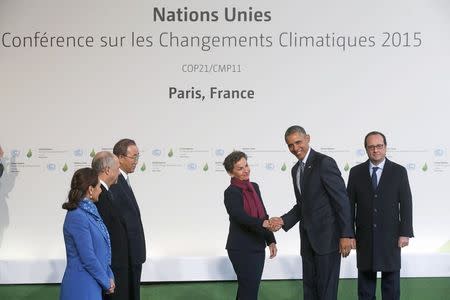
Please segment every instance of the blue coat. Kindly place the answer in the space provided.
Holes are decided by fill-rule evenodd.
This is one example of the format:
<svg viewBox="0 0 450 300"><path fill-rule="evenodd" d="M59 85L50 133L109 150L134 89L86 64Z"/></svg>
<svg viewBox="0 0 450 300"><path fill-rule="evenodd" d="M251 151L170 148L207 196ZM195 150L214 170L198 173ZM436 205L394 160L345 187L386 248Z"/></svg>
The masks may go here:
<svg viewBox="0 0 450 300"><path fill-rule="evenodd" d="M110 286L110 279L115 278L108 263L108 244L106 239L100 231L99 226L91 215L79 208L67 212L63 229L67 259L67 265L61 285L60 300L102 300L102 290L107 290Z"/></svg>

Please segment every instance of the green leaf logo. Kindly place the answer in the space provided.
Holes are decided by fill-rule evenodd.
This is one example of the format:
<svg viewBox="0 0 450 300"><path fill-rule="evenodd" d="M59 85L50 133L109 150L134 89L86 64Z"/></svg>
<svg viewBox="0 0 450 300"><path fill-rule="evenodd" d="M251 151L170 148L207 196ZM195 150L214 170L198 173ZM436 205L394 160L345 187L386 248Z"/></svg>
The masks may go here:
<svg viewBox="0 0 450 300"><path fill-rule="evenodd" d="M287 167L285 163L284 162L281 168L281 172L282 170L283 172L287 170Z"/></svg>
<svg viewBox="0 0 450 300"><path fill-rule="evenodd" d="M204 172L208 171L209 168L207 163L206 163L203 168L203 171L206 171Z"/></svg>
<svg viewBox="0 0 450 300"><path fill-rule="evenodd" d="M90 157L93 158L96 154L95 149L94 151L94 147L90 153Z"/></svg>
<svg viewBox="0 0 450 300"><path fill-rule="evenodd" d="M62 169L63 172L66 172L68 169L67 163L65 163Z"/></svg>
<svg viewBox="0 0 450 300"><path fill-rule="evenodd" d="M146 165L147 164L143 163L140 169L142 172L146 170Z"/></svg>
<svg viewBox="0 0 450 300"><path fill-rule="evenodd" d="M426 172L428 169L427 163L425 163L422 168L422 171Z"/></svg>
<svg viewBox="0 0 450 300"><path fill-rule="evenodd" d="M347 171L345 172L349 171L350 168L348 163L346 163L344 167L344 171Z"/></svg>
<svg viewBox="0 0 450 300"><path fill-rule="evenodd" d="M26 155L28 157L26 158L31 158L32 156L32 151L33 150L29 149Z"/></svg>
<svg viewBox="0 0 450 300"><path fill-rule="evenodd" d="M173 155L173 151L171 148L168 154L168 157L172 157Z"/></svg>

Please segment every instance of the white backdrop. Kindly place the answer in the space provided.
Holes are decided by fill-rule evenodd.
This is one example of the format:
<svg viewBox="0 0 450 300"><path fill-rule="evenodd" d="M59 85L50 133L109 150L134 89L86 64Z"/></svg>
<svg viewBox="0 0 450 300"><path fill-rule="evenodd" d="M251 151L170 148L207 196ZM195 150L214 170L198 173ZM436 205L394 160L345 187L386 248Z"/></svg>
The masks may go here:
<svg viewBox="0 0 450 300"><path fill-rule="evenodd" d="M230 181L221 164L225 155L236 148L249 153L253 181L259 182L269 215L281 215L295 203L289 171L295 160L284 144L283 133L292 124L303 125L311 135L313 148L335 157L346 181L349 168L366 159L361 140L368 131L379 130L387 134L388 156L408 169L413 194L415 238L404 252L403 276L450 276L448 198L449 167L450 27L450 4L447 0L380 1L373 3L357 1L285 1L281 4L271 1L179 2L141 1L113 3L109 1L47 1L0 1L0 143L5 151L6 172L0 180L0 283L60 282L65 266L65 253L62 230L65 211L60 208L65 199L74 170L90 164L91 153L112 147L119 138L128 137L135 139L142 153L139 168L130 178L141 209L149 254L143 275L144 281L184 280L219 280L235 278L224 248L228 227L228 219L223 203L223 191ZM279 257L266 264L264 278L301 278L298 229L277 234ZM226 36L241 42L237 45L216 45L208 50L194 45L165 47L168 33L186 38L212 36L219 40ZM199 10L217 16L217 21L155 21L154 8L196 14ZM254 99L218 99L209 97L210 87L255 91ZM261 11L266 21L229 22L224 19L225 10L233 8L249 12ZM182 90L199 90L205 99L179 99L169 96L170 86ZM355 277L355 257L353 253L343 264L341 276ZM300 46L287 45L289 33L303 42ZM74 37L83 44L62 45L69 37ZM123 44L103 46L110 38ZM91 37L92 48L84 46ZM198 72L183 72L196 67ZM256 37L248 44L248 36Z"/></svg>

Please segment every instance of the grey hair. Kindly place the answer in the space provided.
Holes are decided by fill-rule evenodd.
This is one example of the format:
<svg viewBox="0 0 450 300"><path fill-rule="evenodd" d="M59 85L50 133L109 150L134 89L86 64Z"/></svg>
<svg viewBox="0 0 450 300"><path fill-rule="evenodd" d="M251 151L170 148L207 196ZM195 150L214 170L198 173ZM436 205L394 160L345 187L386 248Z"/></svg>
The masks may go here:
<svg viewBox="0 0 450 300"><path fill-rule="evenodd" d="M304 128L300 126L296 125L293 125L286 130L285 135L285 140L287 140L287 137L295 133L297 133L301 134L306 135L306 132Z"/></svg>
<svg viewBox="0 0 450 300"><path fill-rule="evenodd" d="M99 173L104 172L107 168L111 168L114 166L115 162L115 155L112 153L108 151L101 151L96 154L93 159L91 164L92 168L98 172Z"/></svg>

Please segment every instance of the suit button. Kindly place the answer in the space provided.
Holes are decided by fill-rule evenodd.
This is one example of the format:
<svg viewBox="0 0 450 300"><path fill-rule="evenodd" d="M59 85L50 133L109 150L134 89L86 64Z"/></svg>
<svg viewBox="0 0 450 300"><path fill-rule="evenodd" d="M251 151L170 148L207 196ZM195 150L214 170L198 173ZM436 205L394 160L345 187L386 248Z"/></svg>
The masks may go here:
<svg viewBox="0 0 450 300"><path fill-rule="evenodd" d="M376 194L375 193L374 198L377 198L379 196Z"/></svg>
<svg viewBox="0 0 450 300"><path fill-rule="evenodd" d="M377 209L375 207L374 212L375 213L377 213Z"/></svg>
<svg viewBox="0 0 450 300"><path fill-rule="evenodd" d="M377 224L373 224L373 227L376 228L377 226Z"/></svg>

